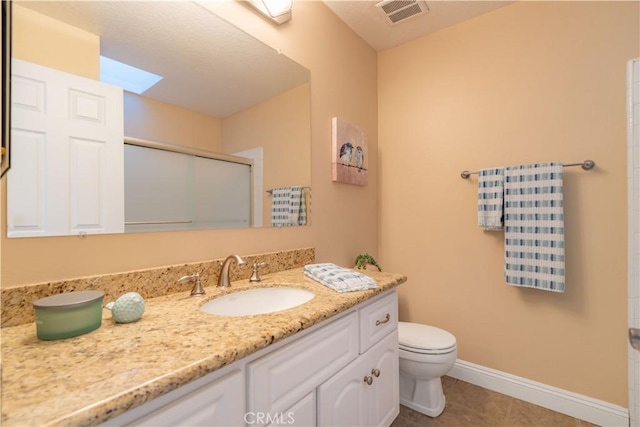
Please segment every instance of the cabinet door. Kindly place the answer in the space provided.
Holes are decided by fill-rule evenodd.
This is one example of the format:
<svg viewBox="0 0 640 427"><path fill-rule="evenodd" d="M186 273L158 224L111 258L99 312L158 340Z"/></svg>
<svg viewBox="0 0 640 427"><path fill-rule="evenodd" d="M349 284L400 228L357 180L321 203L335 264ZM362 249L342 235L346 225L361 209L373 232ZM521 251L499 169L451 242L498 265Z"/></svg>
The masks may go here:
<svg viewBox="0 0 640 427"><path fill-rule="evenodd" d="M339 426L351 427L356 426L367 426L369 417L368 412L368 390L374 384L368 385L364 378L371 369L367 357L360 357L354 361L320 386L317 391L318 395L318 426L326 426L330 427Z"/></svg>
<svg viewBox="0 0 640 427"><path fill-rule="evenodd" d="M275 415L272 419L271 423L268 424L269 427L312 427L316 425L316 393L315 389L287 410ZM247 419L247 424L255 424L249 419Z"/></svg>
<svg viewBox="0 0 640 427"><path fill-rule="evenodd" d="M169 426L245 426L244 377L242 370L236 370L219 379L201 387L196 390L168 403L151 413L128 424L132 426L152 426L156 427Z"/></svg>
<svg viewBox="0 0 640 427"><path fill-rule="evenodd" d="M340 319L332 322L318 330L248 364L247 368L248 392L247 408L249 412L269 414L281 413L335 374L358 356L358 320L357 313L353 312ZM258 422L253 425L264 425Z"/></svg>
<svg viewBox="0 0 640 427"><path fill-rule="evenodd" d="M370 394L369 415L370 416L369 425L374 426L389 426L399 413L399 373L398 332L396 330L369 350L367 354L371 369L370 374L373 378L373 383L368 389Z"/></svg>
<svg viewBox="0 0 640 427"><path fill-rule="evenodd" d="M122 89L109 85L23 61L12 59L12 120L11 127L12 149L12 168L8 174L7 201L8 237L52 236L85 233L115 233L124 231L123 114Z"/></svg>
<svg viewBox="0 0 640 427"><path fill-rule="evenodd" d="M319 387L318 392L318 426L389 426L397 416L399 412L398 333L396 329L376 344L372 348ZM368 378L371 384L364 380Z"/></svg>

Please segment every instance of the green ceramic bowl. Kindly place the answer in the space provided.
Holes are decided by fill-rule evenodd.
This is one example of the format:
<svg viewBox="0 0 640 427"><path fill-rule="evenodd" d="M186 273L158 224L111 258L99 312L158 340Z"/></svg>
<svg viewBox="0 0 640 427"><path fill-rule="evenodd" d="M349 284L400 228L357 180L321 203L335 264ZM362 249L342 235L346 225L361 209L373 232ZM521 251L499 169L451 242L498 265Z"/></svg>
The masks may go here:
<svg viewBox="0 0 640 427"><path fill-rule="evenodd" d="M54 340L73 337L87 333L100 327L102 318L102 307L104 292L100 291L79 291L55 295L37 300L33 303L35 311L37 336L40 340Z"/></svg>

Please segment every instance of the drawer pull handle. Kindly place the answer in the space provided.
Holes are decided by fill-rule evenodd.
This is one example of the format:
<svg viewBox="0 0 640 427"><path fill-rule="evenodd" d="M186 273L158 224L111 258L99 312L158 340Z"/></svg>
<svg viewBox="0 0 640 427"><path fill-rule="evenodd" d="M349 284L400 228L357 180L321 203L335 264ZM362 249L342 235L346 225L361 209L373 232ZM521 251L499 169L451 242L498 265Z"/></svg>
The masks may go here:
<svg viewBox="0 0 640 427"><path fill-rule="evenodd" d="M364 378L364 382L368 384L368 385L372 385L373 381L373 378L370 376L365 376Z"/></svg>
<svg viewBox="0 0 640 427"><path fill-rule="evenodd" d="M382 324L384 324L390 321L390 315L391 314L387 313L384 320L376 320L376 326L378 326Z"/></svg>
<svg viewBox="0 0 640 427"><path fill-rule="evenodd" d="M377 377L376 378L380 376L380 370L375 368L371 370L371 372L373 376Z"/></svg>

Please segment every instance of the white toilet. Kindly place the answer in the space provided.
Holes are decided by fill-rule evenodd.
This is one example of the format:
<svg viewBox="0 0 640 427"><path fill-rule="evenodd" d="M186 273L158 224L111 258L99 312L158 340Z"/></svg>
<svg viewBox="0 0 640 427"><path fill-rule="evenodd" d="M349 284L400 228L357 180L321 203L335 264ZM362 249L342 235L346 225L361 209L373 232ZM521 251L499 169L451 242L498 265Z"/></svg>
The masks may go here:
<svg viewBox="0 0 640 427"><path fill-rule="evenodd" d="M441 377L449 372L455 363L457 355L457 348L455 336L444 330L431 326L416 323L398 322L399 342L400 399L401 404L431 417L436 417L442 413L445 407L445 399L442 387Z"/></svg>

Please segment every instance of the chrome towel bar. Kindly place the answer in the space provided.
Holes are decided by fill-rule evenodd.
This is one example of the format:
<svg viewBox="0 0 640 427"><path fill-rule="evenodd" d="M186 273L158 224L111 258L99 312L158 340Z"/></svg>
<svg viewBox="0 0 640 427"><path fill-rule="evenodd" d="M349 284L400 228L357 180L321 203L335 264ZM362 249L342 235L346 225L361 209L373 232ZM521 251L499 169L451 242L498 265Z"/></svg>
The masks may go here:
<svg viewBox="0 0 640 427"><path fill-rule="evenodd" d="M592 160L584 160L583 162L579 163L577 163L563 164L563 167L581 166L583 170L590 170L594 168L596 163ZM464 179L468 179L470 175L479 173L477 171L473 172L470 172L466 170L462 172L461 172L460 176Z"/></svg>
<svg viewBox="0 0 640 427"><path fill-rule="evenodd" d="M159 224L190 224L194 221L188 220L175 220L173 221L137 221L125 222L125 225L140 225Z"/></svg>
<svg viewBox="0 0 640 427"><path fill-rule="evenodd" d="M312 188L308 186L303 186L302 188L306 190L310 190ZM273 193L273 189L268 189L270 190L266 190L266 193L271 194Z"/></svg>

